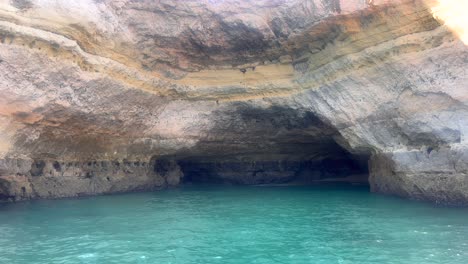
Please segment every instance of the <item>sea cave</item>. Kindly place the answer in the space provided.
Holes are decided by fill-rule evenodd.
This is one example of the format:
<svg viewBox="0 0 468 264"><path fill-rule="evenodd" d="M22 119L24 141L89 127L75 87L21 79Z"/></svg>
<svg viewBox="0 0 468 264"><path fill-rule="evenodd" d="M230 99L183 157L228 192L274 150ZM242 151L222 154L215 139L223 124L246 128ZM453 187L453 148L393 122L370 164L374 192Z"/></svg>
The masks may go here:
<svg viewBox="0 0 468 264"><path fill-rule="evenodd" d="M83 0L0 0L0 234L0 263L464 263L468 257L468 210L468 22L466 14L468 1L438 0Z"/></svg>

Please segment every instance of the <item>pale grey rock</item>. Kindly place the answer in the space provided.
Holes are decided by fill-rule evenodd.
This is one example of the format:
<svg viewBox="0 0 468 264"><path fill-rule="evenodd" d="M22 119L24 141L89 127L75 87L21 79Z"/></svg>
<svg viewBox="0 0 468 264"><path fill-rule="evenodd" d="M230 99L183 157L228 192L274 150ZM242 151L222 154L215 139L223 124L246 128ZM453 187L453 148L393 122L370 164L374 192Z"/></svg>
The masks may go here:
<svg viewBox="0 0 468 264"><path fill-rule="evenodd" d="M456 146L446 147L439 149L428 148L420 151L415 150L404 152L383 153L374 155L370 160L370 182L372 191L377 192L402 196L408 198L431 201L439 204L458 205L465 204L468 197L466 190L468 187L468 156L467 145L463 146Z"/></svg>
<svg viewBox="0 0 468 264"><path fill-rule="evenodd" d="M468 124L468 48L455 33L433 14L436 1L404 0L346 1L299 0L227 1L72 1L0 1L0 141L0 200L16 200L65 197L142 190L151 190L204 179L243 184L303 182L333 178L341 179L343 175L366 173L369 160L370 182L373 191L448 204L467 204L466 167Z"/></svg>

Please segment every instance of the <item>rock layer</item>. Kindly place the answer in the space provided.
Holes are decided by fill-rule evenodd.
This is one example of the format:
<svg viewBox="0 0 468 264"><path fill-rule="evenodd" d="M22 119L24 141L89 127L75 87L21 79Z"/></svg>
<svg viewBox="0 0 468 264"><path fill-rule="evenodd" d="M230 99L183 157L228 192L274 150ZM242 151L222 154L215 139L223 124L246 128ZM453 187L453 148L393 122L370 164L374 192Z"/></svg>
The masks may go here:
<svg viewBox="0 0 468 264"><path fill-rule="evenodd" d="M85 163L81 162L61 162L49 160L35 160L5 159L0 162L1 174L14 174L0 177L0 199L8 201L17 201L29 199L67 197L76 197L89 195L159 189L164 187L177 185L184 176L180 169L177 165L171 166L163 173L155 168L155 163L120 161L89 161Z"/></svg>
<svg viewBox="0 0 468 264"><path fill-rule="evenodd" d="M0 113L0 200L62 197L160 188L184 181L216 180L247 184L321 181L330 177L340 179L349 174L366 173L369 159L370 184L373 191L449 204L468 204L468 188L466 184L466 136L468 128L467 47L436 14L438 1L406 0L392 1L376 0L212 1L99 1L1 0L0 5Z"/></svg>

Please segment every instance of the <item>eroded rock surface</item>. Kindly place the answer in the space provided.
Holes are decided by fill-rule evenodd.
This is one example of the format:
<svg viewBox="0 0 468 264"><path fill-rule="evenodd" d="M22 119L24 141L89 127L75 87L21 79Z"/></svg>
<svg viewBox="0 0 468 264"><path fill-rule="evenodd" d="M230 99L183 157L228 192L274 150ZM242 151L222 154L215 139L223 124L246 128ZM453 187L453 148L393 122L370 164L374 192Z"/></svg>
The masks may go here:
<svg viewBox="0 0 468 264"><path fill-rule="evenodd" d="M314 182L367 172L368 159L371 187L373 191L449 204L468 204L467 172L466 168L468 117L468 48L436 13L440 1L406 0L391 1L381 0L293 0L239 1L235 0L177 1L103 1L1 0L0 8L0 200L16 200L73 196L163 188L185 181L217 181L248 184L296 182Z"/></svg>

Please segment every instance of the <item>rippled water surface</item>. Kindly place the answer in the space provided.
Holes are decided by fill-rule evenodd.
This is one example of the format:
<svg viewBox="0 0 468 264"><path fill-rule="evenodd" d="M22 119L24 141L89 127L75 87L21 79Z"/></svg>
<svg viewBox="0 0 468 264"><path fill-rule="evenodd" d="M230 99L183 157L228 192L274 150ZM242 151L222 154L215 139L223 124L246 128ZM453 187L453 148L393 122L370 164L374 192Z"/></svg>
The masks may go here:
<svg viewBox="0 0 468 264"><path fill-rule="evenodd" d="M365 188L325 187L251 187L192 186L179 189L156 192L96 197L70 200L41 201L4 205L0 205L0 263L230 263L413 263L468 263L468 213L467 209L439 208L428 204L408 201L368 193Z"/></svg>

